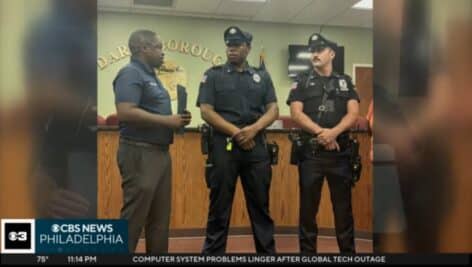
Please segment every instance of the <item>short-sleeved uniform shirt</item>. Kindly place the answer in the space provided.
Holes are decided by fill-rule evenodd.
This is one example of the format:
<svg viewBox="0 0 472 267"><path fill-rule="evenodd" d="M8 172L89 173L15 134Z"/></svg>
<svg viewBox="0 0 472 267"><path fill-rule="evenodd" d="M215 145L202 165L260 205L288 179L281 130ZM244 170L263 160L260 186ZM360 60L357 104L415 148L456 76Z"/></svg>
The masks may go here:
<svg viewBox="0 0 472 267"><path fill-rule="evenodd" d="M232 64L228 63L213 67L206 71L200 84L199 93L197 100L198 107L202 104L208 104L213 106L214 110L227 121L241 128L254 123L265 113L267 104L277 102L275 91L270 75L267 71L252 67L246 63L242 72L238 72ZM251 151L249 157L258 158L263 155L267 157L267 152L262 144L262 139L259 134L255 139L256 143L256 147ZM239 151L244 154L249 152ZM215 132L217 135L222 133Z"/></svg>
<svg viewBox="0 0 472 267"><path fill-rule="evenodd" d="M274 87L270 75L266 71L251 67L246 64L242 72L238 72L232 64L229 63L213 67L206 71L200 84L199 93L197 100L198 107L202 104L208 104L213 106L215 111L226 120L240 127L254 123L258 118L264 114L266 105L277 101Z"/></svg>
<svg viewBox="0 0 472 267"><path fill-rule="evenodd" d="M311 70L302 73L298 75L286 102L289 106L294 101L298 101L303 102L303 112L313 121L323 128L333 128L338 124L347 113L347 102L352 99L360 101L357 93L351 79L348 75L343 75L333 72L331 76L327 77L320 76L317 72ZM325 103L323 105L323 97L326 92L327 95ZM320 109L325 110L320 117L319 113Z"/></svg>
<svg viewBox="0 0 472 267"><path fill-rule="evenodd" d="M137 104L139 108L143 109L151 113L163 115L172 115L170 96L154 72L149 66L134 58L132 58L129 64L121 69L113 82L115 97L115 103L123 103L125 102ZM164 145L170 145L173 141L173 133L172 129L161 125L151 126L137 126L130 123L120 122L120 135L129 139L155 144Z"/></svg>

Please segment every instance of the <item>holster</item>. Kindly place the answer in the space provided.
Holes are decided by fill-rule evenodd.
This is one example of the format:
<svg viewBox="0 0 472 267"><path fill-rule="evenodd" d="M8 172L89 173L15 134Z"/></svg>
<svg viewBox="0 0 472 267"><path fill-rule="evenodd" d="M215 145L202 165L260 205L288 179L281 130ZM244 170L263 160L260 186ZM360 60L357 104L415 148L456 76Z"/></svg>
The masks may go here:
<svg viewBox="0 0 472 267"><path fill-rule="evenodd" d="M203 155L208 155L211 149L212 143L213 130L212 127L207 124L202 124L199 128L199 129L201 133L201 150Z"/></svg>
<svg viewBox="0 0 472 267"><path fill-rule="evenodd" d="M278 164L278 160L279 148L278 144L274 141L273 143L267 143L267 147L270 159L271 165L276 165Z"/></svg>
<svg viewBox="0 0 472 267"><path fill-rule="evenodd" d="M213 148L213 128L207 124L202 124L199 128L199 129L201 133L201 150L203 155L207 155L207 158L205 162L205 180L208 188L211 188L212 183L211 178L211 172L213 171L214 167L214 156L212 152Z"/></svg>
<svg viewBox="0 0 472 267"><path fill-rule="evenodd" d="M303 159L303 143L301 139L300 133L295 131L291 131L289 134L289 139L292 143L290 157L290 164L294 165L298 165Z"/></svg>
<svg viewBox="0 0 472 267"><path fill-rule="evenodd" d="M351 165L352 175L352 184L353 186L360 180L362 168L362 164L361 157L359 153L359 143L356 139L352 139L350 140L351 152L350 161Z"/></svg>

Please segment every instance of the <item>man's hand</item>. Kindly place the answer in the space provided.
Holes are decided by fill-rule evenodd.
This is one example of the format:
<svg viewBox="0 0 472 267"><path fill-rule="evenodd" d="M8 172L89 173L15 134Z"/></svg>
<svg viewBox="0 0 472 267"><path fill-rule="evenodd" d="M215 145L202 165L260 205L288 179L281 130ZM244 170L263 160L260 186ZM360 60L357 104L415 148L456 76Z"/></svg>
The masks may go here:
<svg viewBox="0 0 472 267"><path fill-rule="evenodd" d="M239 145L242 149L247 151L252 150L255 146L256 145L254 140L252 139L242 144L239 144Z"/></svg>
<svg viewBox="0 0 472 267"><path fill-rule="evenodd" d="M173 115L171 115L167 117L166 123L168 127L176 129L188 125L191 121L191 113L187 112L188 113Z"/></svg>
<svg viewBox="0 0 472 267"><path fill-rule="evenodd" d="M322 130L317 137L318 142L322 144L323 145L327 145L336 141L336 139L339 134L335 130L331 129L326 129L326 128Z"/></svg>
<svg viewBox="0 0 472 267"><path fill-rule="evenodd" d="M192 116L190 112L191 111L185 110L183 114L181 115L182 117L183 122L184 120L184 126L188 125L189 124L190 124Z"/></svg>
<svg viewBox="0 0 472 267"><path fill-rule="evenodd" d="M329 143L325 145L324 144L325 149L331 151L335 150L340 151L340 149L339 145L336 141L332 141L334 142Z"/></svg>
<svg viewBox="0 0 472 267"><path fill-rule="evenodd" d="M252 125L242 128L239 132L232 136L233 139L237 141L239 145L241 145L249 141L253 140L256 135L258 132L258 130Z"/></svg>

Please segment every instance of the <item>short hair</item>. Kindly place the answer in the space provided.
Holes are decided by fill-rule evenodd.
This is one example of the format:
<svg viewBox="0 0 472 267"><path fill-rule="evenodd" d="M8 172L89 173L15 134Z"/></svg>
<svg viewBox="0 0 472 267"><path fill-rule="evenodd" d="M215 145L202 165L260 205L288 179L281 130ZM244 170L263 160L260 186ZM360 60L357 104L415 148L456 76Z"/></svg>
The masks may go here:
<svg viewBox="0 0 472 267"><path fill-rule="evenodd" d="M152 44L153 39L156 37L156 33L150 30L136 30L131 34L129 38L128 45L130 51L132 55L138 54L141 50L142 45L143 46Z"/></svg>

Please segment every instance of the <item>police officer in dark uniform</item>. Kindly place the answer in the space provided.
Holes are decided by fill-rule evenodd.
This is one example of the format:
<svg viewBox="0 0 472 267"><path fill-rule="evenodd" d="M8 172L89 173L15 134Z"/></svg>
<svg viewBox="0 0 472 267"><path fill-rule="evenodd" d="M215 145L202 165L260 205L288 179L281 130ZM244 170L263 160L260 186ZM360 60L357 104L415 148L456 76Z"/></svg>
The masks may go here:
<svg viewBox="0 0 472 267"><path fill-rule="evenodd" d="M255 241L255 245L257 253L274 253L275 249L273 236L274 225L269 213L269 191L271 180L271 166L266 142L262 130L272 123L278 116L275 91L269 74L264 70L249 66L246 60L251 48L252 34L245 32L233 25L224 32L224 38L226 45L227 62L223 65L215 66L206 71L200 84L199 93L197 104L200 108L202 117L213 129L210 151L206 169L206 179L207 185L210 189L210 202L206 238L203 249L203 254L225 253L233 198L238 175L240 175Z"/></svg>
<svg viewBox="0 0 472 267"><path fill-rule="evenodd" d="M335 226L338 245L341 253L355 253L354 236L354 226L351 203L352 172L350 162L350 142L348 132L349 128L355 123L359 107L359 97L349 76L334 72L332 62L337 44L326 39L321 34L313 34L309 39L308 45L312 54L311 59L313 68L300 74L292 87L287 102L290 106L291 117L302 129L301 140L302 145L299 149L300 158L298 163L300 188L299 237L300 248L302 253L317 253L316 243L318 230L316 220L324 177L326 177L328 182L335 220Z"/></svg>

